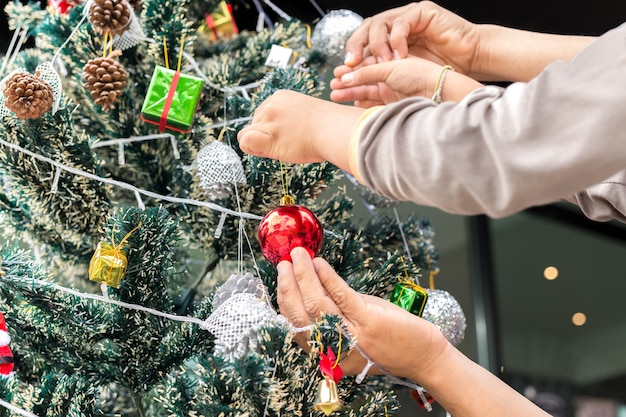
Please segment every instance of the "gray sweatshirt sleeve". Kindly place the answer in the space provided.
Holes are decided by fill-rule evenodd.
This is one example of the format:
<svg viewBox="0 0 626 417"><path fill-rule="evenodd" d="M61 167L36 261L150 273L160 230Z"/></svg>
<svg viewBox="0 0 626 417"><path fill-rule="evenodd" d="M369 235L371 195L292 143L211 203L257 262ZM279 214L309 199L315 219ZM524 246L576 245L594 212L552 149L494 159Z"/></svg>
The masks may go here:
<svg viewBox="0 0 626 417"><path fill-rule="evenodd" d="M626 198L624 194L626 159L626 23L600 37L568 62L555 62L529 83L513 83L505 89L490 85L476 90L459 103L444 103L437 105L425 98L411 98L383 107L364 121L354 156L361 181L375 191L392 199L431 206L456 214L486 214L493 217L503 217L532 206L541 205L564 199L579 204L587 216L599 220L626 219Z"/></svg>

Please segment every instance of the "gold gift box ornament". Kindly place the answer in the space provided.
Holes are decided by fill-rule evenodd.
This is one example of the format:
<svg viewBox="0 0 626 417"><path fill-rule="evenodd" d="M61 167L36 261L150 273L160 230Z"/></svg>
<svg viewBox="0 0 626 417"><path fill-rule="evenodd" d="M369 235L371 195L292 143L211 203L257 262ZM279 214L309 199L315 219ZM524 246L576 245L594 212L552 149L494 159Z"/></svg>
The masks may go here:
<svg viewBox="0 0 626 417"><path fill-rule="evenodd" d="M96 250L90 262L88 270L89 279L93 281L101 283L111 287L119 288L120 283L126 272L128 264L127 253L125 247L127 240L135 230L141 227L141 223L127 234L117 246L112 237L112 244L105 242L99 242Z"/></svg>
<svg viewBox="0 0 626 417"><path fill-rule="evenodd" d="M239 31L234 18L232 5L229 4L224 1L221 1L214 12L207 14L203 23L200 28L200 32L207 34L212 42L228 38L239 33Z"/></svg>

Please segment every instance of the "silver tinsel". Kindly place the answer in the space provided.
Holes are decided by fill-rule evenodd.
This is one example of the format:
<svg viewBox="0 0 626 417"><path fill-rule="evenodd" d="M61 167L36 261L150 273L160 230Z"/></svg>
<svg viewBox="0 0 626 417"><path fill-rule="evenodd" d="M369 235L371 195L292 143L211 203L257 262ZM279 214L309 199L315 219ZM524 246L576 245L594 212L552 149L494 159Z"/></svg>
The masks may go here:
<svg viewBox="0 0 626 417"><path fill-rule="evenodd" d="M249 273L244 275L232 275L217 291L213 299L214 310L206 321L208 330L215 336L215 354L222 355L231 360L240 358L249 352L258 351L258 347L261 340L260 329L265 326L280 325L288 326L286 320L275 311L268 302L267 291L261 280Z"/></svg>
<svg viewBox="0 0 626 417"><path fill-rule="evenodd" d="M345 54L345 44L354 30L360 26L364 19L361 16L349 10L341 9L331 11L327 14L316 24L311 37L311 43L313 48L323 54L326 58L328 64L333 67L337 66L343 63Z"/></svg>
<svg viewBox="0 0 626 417"><path fill-rule="evenodd" d="M457 346L460 344L464 337L466 326L466 319L460 305L454 297L445 291L436 289L432 290L428 289L427 292L429 295L421 317L430 321L443 333L446 338L452 345Z"/></svg>
<svg viewBox="0 0 626 417"><path fill-rule="evenodd" d="M245 183L246 179L242 162L239 156L232 147L219 141L213 141L201 149L195 162L194 166L197 170L197 175L200 181L200 185L205 191L210 200L224 199L231 195L236 184Z"/></svg>

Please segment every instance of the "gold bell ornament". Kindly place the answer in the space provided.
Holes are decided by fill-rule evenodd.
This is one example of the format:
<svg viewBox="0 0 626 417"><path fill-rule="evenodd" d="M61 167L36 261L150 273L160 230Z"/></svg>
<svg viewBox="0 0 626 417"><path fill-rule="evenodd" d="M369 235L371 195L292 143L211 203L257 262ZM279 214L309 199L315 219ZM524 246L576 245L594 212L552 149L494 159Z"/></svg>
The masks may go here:
<svg viewBox="0 0 626 417"><path fill-rule="evenodd" d="M317 411L322 411L328 416L333 412L342 407L341 404L338 393L337 385L335 381L325 376L319 384L313 408Z"/></svg>
<svg viewBox="0 0 626 417"><path fill-rule="evenodd" d="M104 242L99 243L89 265L88 271L89 279L93 281L99 282L118 289L121 280L125 274L128 263L126 251L123 249L132 233L141 227L141 223L127 234L117 246L116 246L112 237L112 244Z"/></svg>
<svg viewBox="0 0 626 417"><path fill-rule="evenodd" d="M343 371L339 365L339 356L341 353L340 349L337 358L332 350L329 346L326 354L320 351L320 368L323 378L319 383L315 401L313 406L314 410L323 412L328 416L342 406L339 398L337 383L343 375Z"/></svg>

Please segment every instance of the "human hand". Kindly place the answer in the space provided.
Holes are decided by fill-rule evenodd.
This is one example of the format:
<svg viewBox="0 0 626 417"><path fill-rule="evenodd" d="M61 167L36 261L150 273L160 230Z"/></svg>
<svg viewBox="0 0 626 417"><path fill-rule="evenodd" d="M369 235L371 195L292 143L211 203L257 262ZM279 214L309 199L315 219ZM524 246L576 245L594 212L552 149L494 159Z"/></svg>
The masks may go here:
<svg viewBox="0 0 626 417"><path fill-rule="evenodd" d="M385 11L364 20L361 26L355 30L346 43L346 55L345 64L352 67L362 63L365 58L372 56L378 61L390 61L394 59L405 58L410 55L430 60L441 65L451 65L458 72L472 76L474 60L478 55L480 36L478 26L430 1L421 1Z"/></svg>
<svg viewBox="0 0 626 417"><path fill-rule="evenodd" d="M358 293L352 289L332 268L326 261L320 258L312 259L304 248L295 248L291 253L292 262L284 261L278 264L278 302L281 314L287 318L291 324L298 328L306 327L320 318L322 313L339 315L363 351L374 361L392 375L416 379L432 366L449 344L433 324L414 315L383 299ZM339 363L346 374L357 374L366 366L366 361L357 351L353 351ZM305 350L309 348L307 335L298 334L295 339Z"/></svg>
<svg viewBox="0 0 626 417"><path fill-rule="evenodd" d="M411 96L423 96L428 97L433 95L437 76L442 67L434 62L414 57L400 60L379 63L371 56L364 59L361 64L354 68L346 65L335 68L334 73L335 78L331 80L330 85L331 90L330 99L336 102L347 102L354 101L356 105L365 108L392 103Z"/></svg>
<svg viewBox="0 0 626 417"><path fill-rule="evenodd" d="M364 59L362 63L355 68L345 65L337 67L334 72L335 78L330 82L331 92L330 99L336 102L345 102L354 101L356 106L367 108L392 103L407 97L421 96L431 98L435 92L437 81L441 73L442 67L434 62L416 57L412 57L387 62L377 63L375 57L371 56ZM482 84L464 75L448 71L441 96L447 101L458 101L470 92L477 88L482 87Z"/></svg>
<svg viewBox="0 0 626 417"><path fill-rule="evenodd" d="M328 161L349 172L348 154L350 137L353 129L363 110L350 106L341 105L289 90L279 90L259 105L254 114L251 124L243 129L238 134L239 145L242 151L257 156L276 159L291 163L306 163Z"/></svg>

